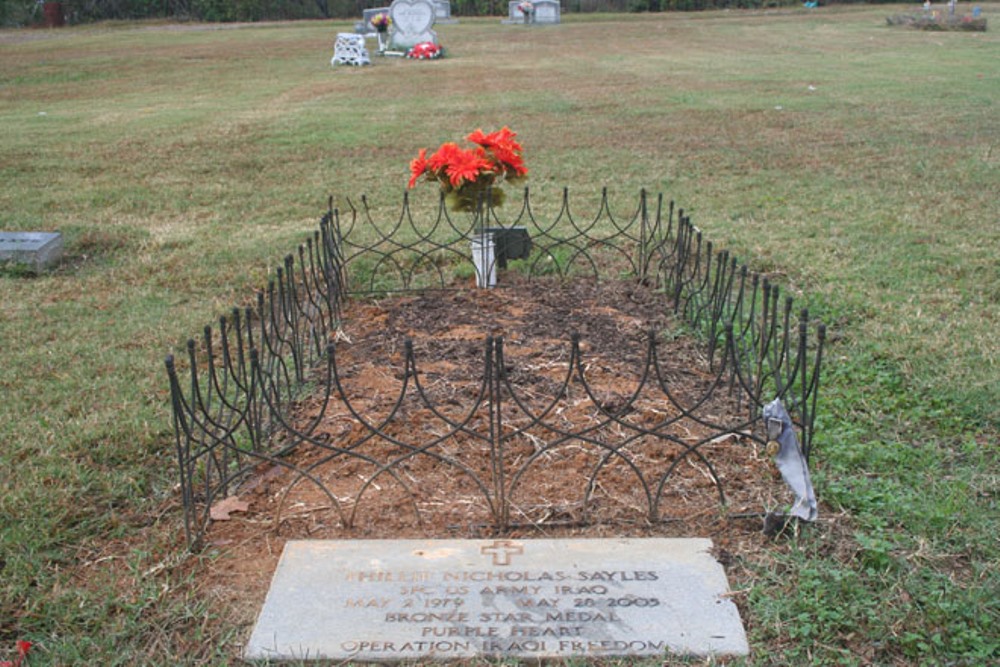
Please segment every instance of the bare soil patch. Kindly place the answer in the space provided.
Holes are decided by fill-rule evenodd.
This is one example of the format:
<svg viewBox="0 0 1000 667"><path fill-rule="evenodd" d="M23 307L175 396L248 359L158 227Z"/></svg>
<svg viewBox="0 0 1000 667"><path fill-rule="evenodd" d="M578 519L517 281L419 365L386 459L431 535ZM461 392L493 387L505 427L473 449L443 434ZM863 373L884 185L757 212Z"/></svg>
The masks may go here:
<svg viewBox="0 0 1000 667"><path fill-rule="evenodd" d="M663 298L645 287L623 282L559 285L535 280L500 290L474 290L411 295L351 304L336 350L339 378L349 403L317 393L297 404L295 422L300 429L318 420L317 439L380 460L403 459L393 477L362 458L335 456L322 447L301 446L288 459L327 489L282 467L265 463L236 492L247 508L211 525L206 544L213 558L202 563L196 577L229 611L231 621L248 629L261 605L285 539L472 538L494 534L488 500L476 479L487 480L496 462L521 475L511 497L510 534L517 537L711 536L723 563L766 545L757 513L787 502L784 485L759 445L749 438L728 436L703 446L704 459L683 456L683 446L662 438L640 437L625 447L630 457L606 457L607 450L571 441L553 448L552 423L571 431L614 413L619 421L592 435L596 442L613 442L625 424L647 429L676 417L679 410L648 377L642 392L635 393L646 370L649 335L656 335L662 378L679 405L695 403L717 382L699 343L681 334ZM482 430L482 415L469 412L482 390L487 336L504 338L504 367L521 405L506 396L511 415L505 425L511 435L501 456L491 456L487 442L470 434ZM747 408L721 389L704 402L698 413L725 424L745 420ZM573 333L581 335L581 365L593 397L577 382L566 383ZM668 432L681 442L705 440L713 431L690 419L679 419ZM439 456L412 456L412 444L432 441L448 428L442 417L469 424L467 429L428 448ZM639 479L659 480L669 471L655 522L649 520L648 497ZM383 430L390 438L376 438L351 415L352 409ZM400 397L403 383L419 381L424 398ZM411 339L416 361L416 375L406 373L406 339ZM529 413L542 414L556 400L543 427L530 427ZM728 505L722 508L711 470L724 486Z"/></svg>

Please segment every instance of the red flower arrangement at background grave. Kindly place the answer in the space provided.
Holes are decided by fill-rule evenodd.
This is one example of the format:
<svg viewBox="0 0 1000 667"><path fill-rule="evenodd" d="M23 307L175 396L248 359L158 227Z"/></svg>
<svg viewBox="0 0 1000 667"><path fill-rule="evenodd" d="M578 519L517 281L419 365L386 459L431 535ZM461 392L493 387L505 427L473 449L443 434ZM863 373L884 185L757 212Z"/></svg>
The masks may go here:
<svg viewBox="0 0 1000 667"><path fill-rule="evenodd" d="M22 640L16 642L17 657L12 661L0 661L0 667L21 667L33 645L31 642Z"/></svg>
<svg viewBox="0 0 1000 667"><path fill-rule="evenodd" d="M454 211L474 211L487 191L491 194L490 206L500 206L503 202L504 194L499 185L505 181L515 184L527 177L528 171L523 162L523 149L515 139L516 133L505 127L486 135L480 128L467 136L466 140L477 145L470 149L464 149L452 142L445 143L434 153L428 156L427 149L421 149L417 157L410 164L411 176L408 187L413 188L421 176L440 185L450 209Z"/></svg>
<svg viewBox="0 0 1000 667"><path fill-rule="evenodd" d="M443 48L432 42L422 42L413 46L406 54L406 58L417 59L437 59L443 55Z"/></svg>

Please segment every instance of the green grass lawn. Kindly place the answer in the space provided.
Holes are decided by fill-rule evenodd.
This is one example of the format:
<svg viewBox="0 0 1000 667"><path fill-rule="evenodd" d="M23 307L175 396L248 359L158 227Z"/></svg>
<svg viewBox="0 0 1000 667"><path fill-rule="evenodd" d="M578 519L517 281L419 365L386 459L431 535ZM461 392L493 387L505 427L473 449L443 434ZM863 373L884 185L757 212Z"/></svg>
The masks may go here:
<svg viewBox="0 0 1000 667"><path fill-rule="evenodd" d="M163 357L266 281L273 266L312 230L330 194L340 203L366 192L377 214L396 213L416 150L509 124L524 144L534 198L544 211L569 186L576 211L595 206L602 186L627 209L643 187L675 199L714 242L772 277L830 327L813 462L824 518L816 528L731 567L731 585L741 591L756 664L985 664L1000 660L1000 598L997 440L1000 421L1000 199L1000 42L995 33L933 33L886 27L884 18L904 8L882 6L671 15L567 16L559 27L526 29L480 18L438 28L449 57L433 62L386 60L366 69L331 69L333 38L347 23L316 22L239 27L113 24L46 31L0 31L0 230L62 230L69 259L55 273L32 278L7 270L0 281L0 660L11 658L18 638L37 643L29 664L222 664L235 661L243 631L212 620L225 614L191 576L209 557L185 555ZM415 206L433 207L436 194L425 188L413 191Z"/></svg>

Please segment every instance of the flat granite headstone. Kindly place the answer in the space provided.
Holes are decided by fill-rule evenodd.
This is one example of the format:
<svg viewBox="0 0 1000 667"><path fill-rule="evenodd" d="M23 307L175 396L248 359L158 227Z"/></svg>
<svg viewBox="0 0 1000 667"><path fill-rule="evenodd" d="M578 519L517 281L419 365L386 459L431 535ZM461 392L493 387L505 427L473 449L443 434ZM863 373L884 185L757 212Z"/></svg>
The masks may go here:
<svg viewBox="0 0 1000 667"><path fill-rule="evenodd" d="M42 271L54 265L60 260L63 250L62 234L57 232L0 232L0 264L9 262L24 265L37 272Z"/></svg>
<svg viewBox="0 0 1000 667"><path fill-rule="evenodd" d="M749 649L738 611L727 595L728 583L722 567L710 556L711 540L703 539L563 539L290 541L286 544L268 594L244 654L246 659L324 659L387 662L422 658L440 660L476 657L542 658L686 655L748 655Z"/></svg>

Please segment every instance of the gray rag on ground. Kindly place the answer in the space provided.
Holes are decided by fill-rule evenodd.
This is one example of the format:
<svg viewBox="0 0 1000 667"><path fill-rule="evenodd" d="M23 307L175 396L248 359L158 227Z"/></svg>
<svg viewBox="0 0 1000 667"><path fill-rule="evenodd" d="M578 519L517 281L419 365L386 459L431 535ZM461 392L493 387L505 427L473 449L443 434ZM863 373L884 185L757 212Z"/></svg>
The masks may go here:
<svg viewBox="0 0 1000 667"><path fill-rule="evenodd" d="M805 521L814 521L818 514L816 497L810 478L806 459L799 444L791 418L780 399L776 399L764 407L763 417L767 430L768 439L779 442L780 447L775 457L775 462L784 480L794 493L796 500L789 513Z"/></svg>

